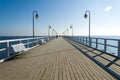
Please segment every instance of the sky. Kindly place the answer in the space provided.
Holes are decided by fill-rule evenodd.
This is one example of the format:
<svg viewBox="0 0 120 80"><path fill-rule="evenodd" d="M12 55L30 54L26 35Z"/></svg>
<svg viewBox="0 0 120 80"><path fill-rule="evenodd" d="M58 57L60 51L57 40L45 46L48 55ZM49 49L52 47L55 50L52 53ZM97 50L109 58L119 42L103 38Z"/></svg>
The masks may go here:
<svg viewBox="0 0 120 80"><path fill-rule="evenodd" d="M89 10L91 13L91 35L94 36L103 36L120 35L120 11L120 0L0 0L0 36L32 36L33 22L32 21L32 13L35 9L38 12L39 16L39 18L38 19L34 19L35 25L35 36L47 35L48 33L48 25L51 25L52 29L54 29L60 34L61 34L68 29L69 29L69 35L71 35L71 31L70 27L72 24L73 28L73 31L74 35L79 35L81 36L88 35L89 23L89 18L86 19L82 16L84 15L86 10Z"/></svg>

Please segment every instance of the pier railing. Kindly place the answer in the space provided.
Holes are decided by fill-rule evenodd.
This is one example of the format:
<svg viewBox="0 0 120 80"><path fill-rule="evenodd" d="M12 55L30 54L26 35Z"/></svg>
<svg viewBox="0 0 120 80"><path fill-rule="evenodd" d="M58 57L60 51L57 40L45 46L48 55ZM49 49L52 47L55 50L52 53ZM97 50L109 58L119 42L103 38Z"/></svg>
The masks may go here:
<svg viewBox="0 0 120 80"><path fill-rule="evenodd" d="M93 48L101 51L109 54L110 55L120 58L120 40L118 39L114 39L100 38L90 38L90 39L87 37L73 36L64 36L69 39L70 39L79 43Z"/></svg>
<svg viewBox="0 0 120 80"><path fill-rule="evenodd" d="M29 38L19 39L5 40L1 40L0 43L0 59L10 58L8 57L12 56L16 54L12 48L12 45L19 44L21 43L24 44L25 47L28 48L32 48L36 46L41 44L42 43L41 40L42 39L46 40L44 41L49 41L49 39L48 37L37 37L33 38ZM55 37L51 37L50 39L53 39Z"/></svg>

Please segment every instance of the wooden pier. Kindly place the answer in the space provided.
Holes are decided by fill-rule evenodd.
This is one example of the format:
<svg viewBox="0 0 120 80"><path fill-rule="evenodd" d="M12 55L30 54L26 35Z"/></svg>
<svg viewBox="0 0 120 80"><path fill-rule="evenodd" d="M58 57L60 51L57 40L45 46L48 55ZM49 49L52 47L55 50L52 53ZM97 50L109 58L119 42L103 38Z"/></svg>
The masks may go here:
<svg viewBox="0 0 120 80"><path fill-rule="evenodd" d="M65 40L62 38L57 38L59 39L55 39L45 44L30 50L24 53L24 55L20 56L17 57L11 60L4 62L0 64L0 80L118 80L115 78L110 74L95 63L87 57L81 52L79 51L69 43ZM96 57L98 60L102 61L98 56L98 58ZM91 54L91 56L94 56L94 54ZM107 64L107 62L104 62L104 64ZM115 68L113 67L111 66L111 68Z"/></svg>

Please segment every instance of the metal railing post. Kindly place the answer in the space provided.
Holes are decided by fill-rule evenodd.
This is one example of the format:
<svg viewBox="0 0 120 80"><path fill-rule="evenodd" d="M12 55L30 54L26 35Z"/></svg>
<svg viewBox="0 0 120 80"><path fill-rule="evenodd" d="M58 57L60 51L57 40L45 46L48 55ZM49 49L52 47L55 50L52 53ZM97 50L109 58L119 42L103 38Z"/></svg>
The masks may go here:
<svg viewBox="0 0 120 80"><path fill-rule="evenodd" d="M84 43L84 36L83 38L83 45Z"/></svg>
<svg viewBox="0 0 120 80"><path fill-rule="evenodd" d="M105 53L107 49L107 45L105 44L107 44L107 40L105 38L104 41L104 51Z"/></svg>
<svg viewBox="0 0 120 80"><path fill-rule="evenodd" d="M91 48L91 38L89 38L89 45Z"/></svg>
<svg viewBox="0 0 120 80"><path fill-rule="evenodd" d="M77 41L79 44L79 38L78 36Z"/></svg>
<svg viewBox="0 0 120 80"><path fill-rule="evenodd" d="M36 45L37 39L35 37L35 42L34 43L36 47Z"/></svg>
<svg viewBox="0 0 120 80"><path fill-rule="evenodd" d="M9 41L7 41L7 56L9 57L10 56L9 45Z"/></svg>
<svg viewBox="0 0 120 80"><path fill-rule="evenodd" d="M79 38L79 44L80 42L80 36Z"/></svg>
<svg viewBox="0 0 120 80"><path fill-rule="evenodd" d="M87 36L86 38L86 46L87 44Z"/></svg>
<svg viewBox="0 0 120 80"><path fill-rule="evenodd" d="M37 38L37 46L39 43L39 38Z"/></svg>
<svg viewBox="0 0 120 80"><path fill-rule="evenodd" d="M80 41L81 44L81 37L79 37Z"/></svg>
<svg viewBox="0 0 120 80"><path fill-rule="evenodd" d="M21 43L21 39L19 42Z"/></svg>
<svg viewBox="0 0 120 80"><path fill-rule="evenodd" d="M98 39L96 37L96 50L98 47Z"/></svg>
<svg viewBox="0 0 120 80"><path fill-rule="evenodd" d="M118 40L118 56L120 59L120 40Z"/></svg>
<svg viewBox="0 0 120 80"><path fill-rule="evenodd" d="M32 48L35 44L34 43L34 39L32 39Z"/></svg>
<svg viewBox="0 0 120 80"><path fill-rule="evenodd" d="M29 48L29 38L27 41L27 48Z"/></svg>

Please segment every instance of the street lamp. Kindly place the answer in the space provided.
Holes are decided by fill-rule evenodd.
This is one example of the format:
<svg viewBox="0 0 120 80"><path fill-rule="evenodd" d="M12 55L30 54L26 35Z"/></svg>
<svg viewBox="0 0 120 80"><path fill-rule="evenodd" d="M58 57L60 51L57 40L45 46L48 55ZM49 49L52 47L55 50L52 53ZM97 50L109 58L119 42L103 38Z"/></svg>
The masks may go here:
<svg viewBox="0 0 120 80"><path fill-rule="evenodd" d="M91 46L90 41L90 11L88 10L87 9L84 16L85 20L88 16L87 13L89 13L89 46Z"/></svg>
<svg viewBox="0 0 120 80"><path fill-rule="evenodd" d="M70 29L72 29L72 37L73 35L73 26L71 24Z"/></svg>
<svg viewBox="0 0 120 80"><path fill-rule="evenodd" d="M55 32L56 39L58 36L58 35L57 31L53 31Z"/></svg>
<svg viewBox="0 0 120 80"><path fill-rule="evenodd" d="M37 20L39 16L38 17L38 13L35 9L33 12L33 38L34 36L34 16ZM37 14L34 14L35 13Z"/></svg>
<svg viewBox="0 0 120 80"><path fill-rule="evenodd" d="M54 29L52 29L52 36L54 36Z"/></svg>
<svg viewBox="0 0 120 80"><path fill-rule="evenodd" d="M64 31L63 34L63 36L66 36L66 31Z"/></svg>
<svg viewBox="0 0 120 80"><path fill-rule="evenodd" d="M50 29L52 28L49 24L48 26L48 36L50 39Z"/></svg>
<svg viewBox="0 0 120 80"><path fill-rule="evenodd" d="M67 29L68 35L69 37L69 29Z"/></svg>
<svg viewBox="0 0 120 80"><path fill-rule="evenodd" d="M63 36L65 36L65 32L67 31L65 31L61 34L63 34Z"/></svg>

